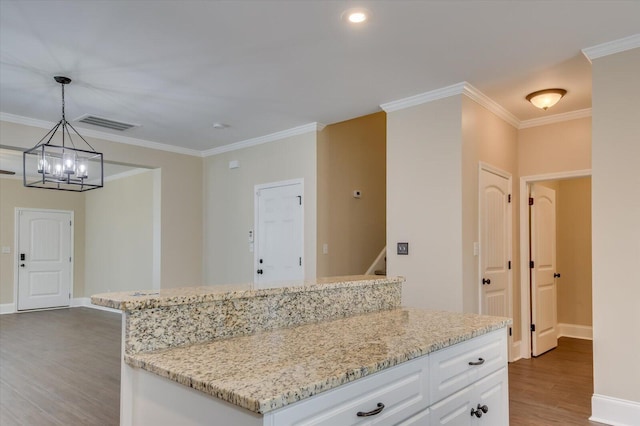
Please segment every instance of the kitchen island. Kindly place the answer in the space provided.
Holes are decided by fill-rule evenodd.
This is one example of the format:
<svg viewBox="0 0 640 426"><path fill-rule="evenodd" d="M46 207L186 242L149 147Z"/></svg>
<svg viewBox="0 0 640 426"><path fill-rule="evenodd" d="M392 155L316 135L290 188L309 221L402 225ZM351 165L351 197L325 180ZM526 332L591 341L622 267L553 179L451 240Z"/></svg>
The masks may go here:
<svg viewBox="0 0 640 426"><path fill-rule="evenodd" d="M123 354L121 408L121 424L182 424L259 425L317 424L400 424L438 424L461 412L469 422L485 419L492 425L508 424L508 404L506 370L506 327L511 321L505 318L401 308L398 289L402 278L343 277L304 285L265 290L222 288L177 289L157 294L130 293L93 296L93 303L123 309ZM197 320L222 315L227 319L208 321L207 328L215 325L213 334L207 334L186 319L186 313L195 315ZM283 305L282 297L293 295L302 306ZM181 329L179 339L169 339L167 331ZM246 327L252 318L260 327ZM347 302L335 310L339 299ZM276 313L286 311L286 321ZM185 338L188 332L200 337Z"/></svg>

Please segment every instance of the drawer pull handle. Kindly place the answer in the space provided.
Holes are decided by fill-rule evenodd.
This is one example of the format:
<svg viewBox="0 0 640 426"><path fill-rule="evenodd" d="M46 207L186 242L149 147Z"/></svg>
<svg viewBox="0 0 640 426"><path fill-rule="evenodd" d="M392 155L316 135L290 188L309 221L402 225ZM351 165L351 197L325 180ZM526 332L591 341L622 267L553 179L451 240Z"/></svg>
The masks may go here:
<svg viewBox="0 0 640 426"><path fill-rule="evenodd" d="M471 362L467 363L471 366L476 366L484 364L485 360L482 358L478 358L478 361Z"/></svg>
<svg viewBox="0 0 640 426"><path fill-rule="evenodd" d="M367 417L376 415L380 413L385 407L386 406L382 403L378 403L377 406L378 408L368 412L357 412L357 416L360 417Z"/></svg>

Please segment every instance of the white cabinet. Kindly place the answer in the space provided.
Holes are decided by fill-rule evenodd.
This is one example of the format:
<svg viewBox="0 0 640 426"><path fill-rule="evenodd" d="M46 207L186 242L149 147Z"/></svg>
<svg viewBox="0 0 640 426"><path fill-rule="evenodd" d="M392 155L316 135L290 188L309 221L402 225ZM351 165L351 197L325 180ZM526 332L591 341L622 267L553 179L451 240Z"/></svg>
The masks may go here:
<svg viewBox="0 0 640 426"><path fill-rule="evenodd" d="M143 370L124 365L124 377L131 385L129 411L122 413L122 424L136 426L230 424L237 426L291 426L314 425L346 426L353 425L385 425L416 426L442 425L507 426L509 421L506 330L501 329L384 370L262 415L249 411Z"/></svg>
<svg viewBox="0 0 640 426"><path fill-rule="evenodd" d="M508 426L509 422L508 407L508 379L506 366L477 382L432 405L430 409L431 425L465 425Z"/></svg>

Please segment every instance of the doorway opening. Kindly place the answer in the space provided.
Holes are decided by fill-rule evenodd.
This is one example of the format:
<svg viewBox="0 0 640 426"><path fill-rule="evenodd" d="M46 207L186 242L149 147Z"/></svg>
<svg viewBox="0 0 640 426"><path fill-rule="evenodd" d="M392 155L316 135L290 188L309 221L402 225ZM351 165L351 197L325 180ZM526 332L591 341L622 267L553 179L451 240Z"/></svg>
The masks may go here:
<svg viewBox="0 0 640 426"><path fill-rule="evenodd" d="M521 279L521 314L522 334L521 357L528 358L540 355L557 346L558 337L591 339L591 180L591 170L520 177L521 200L520 209ZM540 228L555 226L557 214L557 227L546 235L539 235ZM557 199L557 203L551 207L551 198ZM539 206L534 204L539 197ZM529 205L532 200L534 205Z"/></svg>

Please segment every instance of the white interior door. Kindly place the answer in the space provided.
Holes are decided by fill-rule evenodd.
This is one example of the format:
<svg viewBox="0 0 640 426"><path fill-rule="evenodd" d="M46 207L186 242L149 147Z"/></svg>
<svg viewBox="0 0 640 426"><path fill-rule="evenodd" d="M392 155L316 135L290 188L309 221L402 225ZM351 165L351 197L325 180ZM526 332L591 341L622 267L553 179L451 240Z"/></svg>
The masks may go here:
<svg viewBox="0 0 640 426"><path fill-rule="evenodd" d="M511 253L511 243L510 202L509 198L510 188L510 177L499 175L488 170L481 169L479 182L480 186L479 206L480 234L480 250L479 254L481 299L480 313L488 315L511 317L510 303Z"/></svg>
<svg viewBox="0 0 640 426"><path fill-rule="evenodd" d="M532 186L531 195L534 204L530 206L531 226L531 260L533 264L531 276L532 356L537 356L552 349L557 347L557 290L554 275L556 271L556 199L554 190L537 184Z"/></svg>
<svg viewBox="0 0 640 426"><path fill-rule="evenodd" d="M69 306L73 264L72 253L72 230L73 216L72 212L57 212L42 210L27 210L19 209L17 213L18 267L17 310L25 310Z"/></svg>
<svg viewBox="0 0 640 426"><path fill-rule="evenodd" d="M303 185L302 181L268 185L261 185L256 188L256 224L255 281L258 288L272 287L285 284L292 281L299 281L304 279L303 257L303 214L304 210L303 197Z"/></svg>

